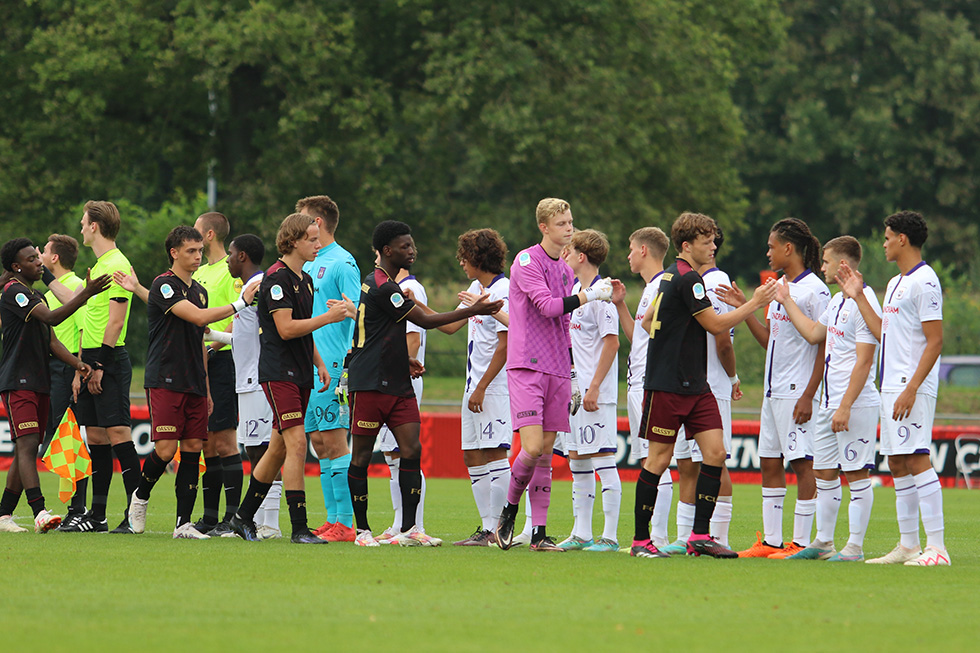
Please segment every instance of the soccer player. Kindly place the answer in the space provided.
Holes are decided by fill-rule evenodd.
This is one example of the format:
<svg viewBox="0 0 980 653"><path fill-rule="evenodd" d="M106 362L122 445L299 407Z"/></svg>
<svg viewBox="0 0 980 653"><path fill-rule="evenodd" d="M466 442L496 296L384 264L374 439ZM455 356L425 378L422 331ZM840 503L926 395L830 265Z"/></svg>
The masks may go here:
<svg viewBox="0 0 980 653"><path fill-rule="evenodd" d="M650 337L644 386L645 392L640 432L649 442L649 452L636 485L634 539L630 552L632 556L645 558L666 557L650 540L649 525L656 501L660 476L668 468L680 426L684 425L686 437L696 441L702 453L702 461L696 485L695 516L692 533L687 542L688 553L728 558L737 557L735 552L715 541L709 534L709 524L720 491L722 469L726 456L721 418L716 401L707 382L707 333L725 333L771 299L775 290L772 282L757 290L752 300L735 310L719 316L714 312L698 269L710 262L715 249L715 221L702 214L682 213L672 225L671 239L679 253L676 261L663 274L658 292L642 323Z"/></svg>
<svg viewBox="0 0 980 653"><path fill-rule="evenodd" d="M811 344L827 342L823 385L815 421L813 466L817 489L816 536L809 546L787 558L844 561L863 561L863 540L867 530L874 498L869 473L875 463L875 447L880 399L874 384L873 362L877 341L865 322L854 300L839 292L834 294L824 312L817 321L807 318L793 300L784 279L777 287L777 301L783 304L795 328ZM852 236L842 236L831 240L824 245L821 270L827 283L834 283L842 261L846 261L850 269L857 270L862 256L860 243ZM839 470L843 471L850 489L849 513L850 537L846 546L838 554L834 547L834 532L842 496ZM862 292L877 317L881 314L877 298L870 287L864 286Z"/></svg>
<svg viewBox="0 0 980 653"><path fill-rule="evenodd" d="M401 454L397 443L391 430L386 426L382 426L378 439L378 448L382 451L389 469L390 476L389 485L394 515L392 524L375 539L382 544L390 544L398 534L402 532L403 510L399 478ZM394 279L408 298L412 298L419 306L425 306L428 301L426 289L417 278L408 270L402 268ZM424 369L426 346L426 330L409 321L406 325L406 338L409 357L416 360ZM426 482L424 474L421 474L421 487L416 516L416 527L424 534L424 510L426 494ZM412 377L411 381L415 395L416 403L421 407L424 384L423 376L419 374Z"/></svg>
<svg viewBox="0 0 980 653"><path fill-rule="evenodd" d="M140 481L140 463L132 438L129 394L132 378L132 366L125 346L132 293L113 283L108 291L94 297L87 303L82 322L82 359L93 367L94 371L79 393L75 412L79 424L86 427L86 436L92 463L91 489L92 501L90 511L74 525L82 532L104 532L108 530L106 508L113 472L113 454L119 462L127 498L132 495ZM81 222L82 243L93 250L98 260L91 270L93 276L131 271L130 262L117 247L115 241L121 226L119 211L115 205L106 201L89 201L85 205ZM128 516L124 515L122 521L112 533L131 533Z"/></svg>
<svg viewBox="0 0 980 653"><path fill-rule="evenodd" d="M417 527L416 519L421 493L421 446L419 441L420 415L410 377L425 371L420 362L409 356L406 334L406 319L425 329L433 328L475 315L487 315L500 311L503 302L481 298L471 306L440 314L428 314L416 308L414 301L406 297L395 279L400 269L410 270L416 256L416 250L409 226L398 221L383 221L375 227L372 243L380 258L379 266L363 280L360 302L357 308L353 348L349 361L349 381L353 443L349 480L358 535L355 543L364 546L379 546L371 532L367 517L368 499L367 470L381 424L387 425L395 438L401 456L399 476L402 504L401 532L392 542L404 546L436 546L442 541L427 535Z"/></svg>
<svg viewBox="0 0 980 653"><path fill-rule="evenodd" d="M506 374L501 373L506 361L507 339L507 324L497 319L498 314L491 319L483 316L474 316L438 328L449 335L467 325L467 352L466 379L461 409L461 446L481 524L470 537L453 543L458 546L490 546L505 498L510 475L510 467L507 455L511 445L512 434ZM509 281L503 272L507 249L505 242L494 229L469 230L458 237L456 257L471 284L465 292L467 297L478 297L487 293L491 300L503 302L502 312L507 312ZM435 312L415 300L427 312ZM457 308L461 308L471 303L465 300Z"/></svg>
<svg viewBox="0 0 980 653"><path fill-rule="evenodd" d="M559 198L545 198L538 203L536 210L537 226L542 235L541 243L519 252L511 269L510 318L507 357L508 385L511 397L512 426L520 432L522 448L513 462L507 501L495 532L495 540L502 550L513 545L514 525L523 491L529 488L532 511L532 551L563 552L546 533L547 513L550 502L552 453L557 432L569 432L569 413L578 410L581 396L571 368L570 312L591 301L619 298L626 292L620 281L605 279L575 294L571 293L574 274L561 256L562 250L572 241L573 217L569 203Z"/></svg>
<svg viewBox="0 0 980 653"><path fill-rule="evenodd" d="M875 318L873 308L863 295L861 274L841 265L841 288L846 295L855 300L872 333L880 337L881 432L881 452L885 455L894 480L900 540L894 549L884 556L866 561L872 564L904 564L912 566L945 566L951 564L944 542L944 522L941 487L936 471L930 461L930 446L938 385L939 358L943 345L942 292L939 280L933 269L922 259L921 250L928 236L928 225L918 212L902 211L886 218L884 247L886 259L896 264L900 273L888 282L880 321ZM917 512L921 514L928 545L920 552Z"/></svg>
<svg viewBox="0 0 980 653"><path fill-rule="evenodd" d="M812 345L803 338L790 321L783 304L774 301L769 308L765 326L752 316L747 322L750 332L767 351L763 402L760 422L759 451L762 476L763 534L750 549L738 553L742 557L766 557L778 559L797 553L809 544L816 506L812 456L812 418L816 393L822 377L825 344ZM830 298L829 290L813 271L821 269L820 245L803 221L788 217L776 223L769 233L767 256L774 271L781 271L790 281L789 288L795 302L810 320L817 320L824 311ZM783 545L783 505L786 493L785 459L797 475L797 499L794 514L793 540ZM727 286L719 287L718 296L736 307L743 299L734 284L730 293Z"/></svg>
<svg viewBox="0 0 980 653"><path fill-rule="evenodd" d="M236 436L238 421L235 366L232 352L219 341L209 341L208 382L214 409L208 417L208 434L202 449L205 467L201 482L203 517L194 524L200 532L213 536L234 535L227 523L235 513L240 502L243 482L243 466ZM210 306L220 306L234 302L242 291L241 282L231 275L224 243L230 231L229 221L225 215L217 212L207 212L198 217L193 227L203 236L207 263L199 266L192 277L207 291ZM211 333L225 332L231 327L232 317L226 317L207 326ZM224 518L218 521L222 485L226 502Z"/></svg>
<svg viewBox="0 0 980 653"><path fill-rule="evenodd" d="M305 427L319 461L321 486L328 517L322 526L314 530L314 534L328 541L353 542L356 536L353 526L353 511L347 477L351 458L347 440L350 415L342 415L338 385L345 371L344 362L350 347L354 325L352 321L346 320L323 326L313 332L315 346L330 374L330 386L321 389L316 378L305 417ZM335 236L339 220L339 208L330 197L323 195L304 198L296 203L296 212L313 217L318 228L320 248L314 261L304 263L303 270L312 277L314 293L313 315L326 313L328 300L341 300L345 295L356 303L359 299L360 274L353 256L336 241Z"/></svg>
<svg viewBox="0 0 980 653"><path fill-rule="evenodd" d="M2 354L0 358L0 395L8 416L14 447L14 456L0 503L0 532L26 532L14 522L12 515L21 494L25 493L34 516L35 532L44 533L60 524L62 519L46 510L37 472L37 456L41 438L46 428L50 405L51 380L49 358L53 355L76 370L86 379L92 372L91 367L78 359L54 335L51 327L59 325L89 299L107 288L111 280L103 276L85 284L84 288L62 306L52 311L48 307L42 294L33 289L33 284L42 278L42 264L37 250L28 238L16 238L5 243L0 250L0 260L4 269L12 275L0 294L0 322L2 326Z"/></svg>
<svg viewBox="0 0 980 653"><path fill-rule="evenodd" d="M330 375L315 348L312 333L324 325L342 321L348 317L348 301L328 301L328 311L313 317L313 286L311 277L303 271L303 263L315 260L319 246L319 231L315 219L307 215L295 213L284 218L279 228L276 241L281 258L267 270L260 287L258 310L260 331L259 380L273 410L273 432L268 449L253 469L245 499L230 524L235 532L245 540L254 541L258 539L253 519L281 468L292 531L291 542L302 544L327 543L308 530L304 474L307 445L304 422L313 380L310 370L315 368L323 389L329 387Z"/></svg>
<svg viewBox="0 0 980 653"><path fill-rule="evenodd" d="M657 293L663 272L663 260L669 248L669 239L663 231L656 227L644 227L637 230L630 236L628 261L631 272L640 275L645 284L635 315L631 315L625 301L614 302L623 332L631 344L628 360L627 385L627 404L630 429L630 462L643 465L648 453L648 441L639 436L639 426L641 418L649 334L641 325L647 311L652 304ZM671 474L665 471L661 478L651 525L651 537L656 547L668 546L668 523L673 493Z"/></svg>
<svg viewBox="0 0 980 653"><path fill-rule="evenodd" d="M585 389L582 408L570 417L570 432L561 438L573 477L573 492L572 497L574 520L571 535L557 546L567 550L585 550L603 552L619 550L617 533L622 495L622 486L615 460L617 445L617 416L619 327L615 306L607 301L595 301L572 311L570 322L570 335L577 378ZM574 232L562 256L577 278L571 292L576 293L600 282L599 267L605 260L609 250L608 240L603 233L590 229ZM592 538L592 518L596 488L596 474L602 483L603 533L597 541Z"/></svg>
<svg viewBox="0 0 980 653"><path fill-rule="evenodd" d="M182 225L172 229L164 243L171 266L168 271L156 277L147 293L149 338L144 384L151 413L154 448L144 461L140 483L131 497L129 509L130 528L136 533L144 533L148 500L154 487L179 449L181 456L175 479L175 492L177 500L174 539L209 539L208 535L200 532L190 520L197 494L200 456L207 435L211 398L208 386L207 357L203 342L206 327L243 309L251 300L255 290L254 284L245 297L226 305L208 308L208 292L192 276L201 264L204 245L202 234L194 228Z"/></svg>
<svg viewBox="0 0 980 653"><path fill-rule="evenodd" d="M741 398L740 384L736 371L732 331L719 333L708 339L707 356L707 380L716 401L722 420L726 459L730 457L732 440L731 402ZM680 437L680 431L673 452L677 463L679 479L679 499L676 515L678 534L676 541L660 550L671 555L681 555L687 552L686 542L694 526L696 487L702 455L695 441ZM728 535L732 512L732 485L727 466L722 466L720 493L710 523L711 534L721 545L728 546ZM723 314L730 310L729 306L717 298L716 290L722 285L731 285L729 275L716 267L716 256L725 239L719 226L715 238L716 251L711 255L711 260L697 270L702 275L707 295L716 314Z"/></svg>

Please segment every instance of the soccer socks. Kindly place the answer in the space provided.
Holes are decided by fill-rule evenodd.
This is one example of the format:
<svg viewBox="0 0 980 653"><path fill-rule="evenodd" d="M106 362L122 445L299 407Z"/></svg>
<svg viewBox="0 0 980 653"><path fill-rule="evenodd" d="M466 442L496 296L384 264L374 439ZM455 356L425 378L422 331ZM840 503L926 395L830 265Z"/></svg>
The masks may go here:
<svg viewBox="0 0 980 653"><path fill-rule="evenodd" d="M69 513L74 514L81 514L85 512L86 508L87 499L88 477L76 481L75 491L71 499L69 507ZM8 514L1 512L0 514Z"/></svg>
<svg viewBox="0 0 980 653"><path fill-rule="evenodd" d="M620 476L613 457L601 457L593 460L595 471L599 478L602 488L602 502L604 518L604 525L602 538L618 542L618 524L622 498L622 488Z"/></svg>
<svg viewBox="0 0 980 653"><path fill-rule="evenodd" d="M367 466L361 467L350 464L348 471L348 480L352 503L353 516L358 530L370 530L367 519L368 497Z"/></svg>
<svg viewBox="0 0 980 653"><path fill-rule="evenodd" d="M141 479L141 471L140 460L135 448L133 441L128 441L116 445L112 445L112 451L120 465L122 478L127 498L131 496L138 486Z"/></svg>
<svg viewBox="0 0 980 653"><path fill-rule="evenodd" d="M525 511L525 522L521 534L530 538L532 534L533 512L529 493L524 495Z"/></svg>
<svg viewBox="0 0 980 653"><path fill-rule="evenodd" d="M926 471L914 476L922 521L927 537L927 546L933 546L945 551L944 540L944 519L941 486L938 476L934 469L930 467Z"/></svg>
<svg viewBox="0 0 980 653"><path fill-rule="evenodd" d="M733 507L731 496L719 496L710 523L710 531L711 535L716 541L725 546L730 546L728 541Z"/></svg>
<svg viewBox="0 0 980 653"><path fill-rule="evenodd" d="M714 511L720 489L722 469L720 466L714 466L701 462L700 470L696 485L696 495L695 512L693 528L693 534L704 535L709 535L711 517Z"/></svg>
<svg viewBox="0 0 980 653"><path fill-rule="evenodd" d="M113 472L112 455L112 445L89 445L89 451L92 462L92 514L95 519L101 521L106 519L106 505Z"/></svg>
<svg viewBox="0 0 980 653"><path fill-rule="evenodd" d="M533 458L522 449L517 455L514 461L511 472L511 478L507 493L507 503L513 505L518 505L522 494L530 482L536 467L537 459Z"/></svg>
<svg viewBox="0 0 980 653"><path fill-rule="evenodd" d="M402 507L402 515L401 532L406 532L416 525L418 509L422 494L422 477L420 467L420 459L414 459L402 458L399 471L399 482Z"/></svg>
<svg viewBox="0 0 980 653"><path fill-rule="evenodd" d="M5 488L2 495L2 499L0 499L0 516L12 515L19 501L21 493L19 492L14 492Z"/></svg>
<svg viewBox="0 0 980 653"><path fill-rule="evenodd" d="M201 486L204 511L203 518L204 523L210 526L215 526L218 522L220 495L222 483L222 475L221 458L217 456L204 458L205 466L205 471L201 478Z"/></svg>
<svg viewBox="0 0 980 653"><path fill-rule="evenodd" d="M490 513L492 524L488 530L494 530L498 523L501 512L506 501L508 489L511 477L511 470L509 461L505 458L491 462L487 466L490 478Z"/></svg>
<svg viewBox="0 0 980 653"><path fill-rule="evenodd" d="M333 488L332 477L332 460L327 458L319 459L321 489L327 514L327 522L336 522L337 506Z"/></svg>
<svg viewBox="0 0 980 653"><path fill-rule="evenodd" d="M240 504L243 479L243 468L241 455L238 453L221 458L221 462L222 480L225 490L226 509L224 519L226 521L230 519L236 512Z"/></svg>
<svg viewBox="0 0 980 653"><path fill-rule="evenodd" d="M568 462L572 477L572 489L573 525L571 535L587 541L592 539L592 515L594 506L596 486L594 469L592 459L588 458L580 459L569 458Z"/></svg>
<svg viewBox="0 0 980 653"><path fill-rule="evenodd" d="M265 525L279 530L279 513L283 487L282 481L274 481L269 488L267 493L261 504L261 523Z"/></svg>
<svg viewBox="0 0 980 653"><path fill-rule="evenodd" d="M634 512L634 542L645 542L650 540L650 521L653 515L658 495L658 485L661 477L643 468L640 472L636 486Z"/></svg>
<svg viewBox="0 0 980 653"><path fill-rule="evenodd" d="M896 499L896 511L900 534L900 542L903 547L920 549L918 520L919 500L914 477L910 474L902 477L893 477Z"/></svg>
<svg viewBox="0 0 980 653"><path fill-rule="evenodd" d="M650 526L650 530L653 541L659 546L669 544L668 525L673 495L673 481L669 470L665 470L659 480L656 502Z"/></svg>
<svg viewBox="0 0 980 653"><path fill-rule="evenodd" d="M550 456L542 456L538 459L529 484L529 493L532 510L532 531L537 527L546 527L552 487L552 470Z"/></svg>
<svg viewBox="0 0 980 653"><path fill-rule="evenodd" d="M420 496L416 511L416 518L415 523L420 531L424 532L424 512L426 492L426 483L425 474L420 472L420 477L421 481L420 488Z"/></svg>
<svg viewBox="0 0 980 653"><path fill-rule="evenodd" d="M696 507L694 504L678 501L676 508L677 540L686 542L690 537L693 531Z"/></svg>
<svg viewBox="0 0 980 653"><path fill-rule="evenodd" d="M140 482L135 491L136 497L144 501L148 500L153 488L165 471L169 461L165 461L160 458L154 449L145 459L142 468Z"/></svg>
<svg viewBox="0 0 980 653"><path fill-rule="evenodd" d="M471 483L471 489L478 512L480 516L483 530L490 530L495 528L496 518L492 515L491 506L491 476L487 465L477 465L467 467L468 472Z"/></svg>
<svg viewBox="0 0 980 653"><path fill-rule="evenodd" d="M399 529L403 520L401 495L399 479L400 463L401 459L392 457L386 454L385 458L389 468L390 477L389 486L394 516L392 524L392 530Z"/></svg>
<svg viewBox="0 0 980 653"><path fill-rule="evenodd" d="M801 546L805 547L809 545L811 541L810 539L813 528L814 518L816 510L816 499L805 500L797 499L794 512L794 529L793 542Z"/></svg>
<svg viewBox="0 0 980 653"><path fill-rule="evenodd" d="M331 484L336 508L335 521L343 524L348 527L353 527L353 512L350 489L348 482L348 471L351 459L351 454L347 454L331 460Z"/></svg>
<svg viewBox="0 0 980 653"><path fill-rule="evenodd" d="M252 476L243 501L237 511L237 515L242 519L253 520L259 508L263 503L269 492L273 484L260 482L253 476ZM278 482L280 487L282 482Z"/></svg>
<svg viewBox="0 0 980 653"><path fill-rule="evenodd" d="M764 542L770 546L783 547L783 528L782 524L783 516L783 505L787 491L785 487L778 488L762 487L762 494Z"/></svg>
<svg viewBox="0 0 980 653"><path fill-rule="evenodd" d="M293 536L308 531L307 513L306 504L305 491L299 490L286 490L285 495L290 517L291 527Z"/></svg>
<svg viewBox="0 0 980 653"><path fill-rule="evenodd" d="M826 480L816 479L817 494L816 499L816 524L817 528L815 538L822 543L834 543L835 528L842 499L842 487L841 482L838 478L833 480Z"/></svg>
<svg viewBox="0 0 980 653"><path fill-rule="evenodd" d="M867 531L874 500L872 484L869 478L849 483L850 499L848 508L849 528L849 538L847 543L863 550L863 542Z"/></svg>
<svg viewBox="0 0 980 653"><path fill-rule="evenodd" d="M32 488L25 488L24 492L27 498L28 504L32 511L35 518L38 514L45 509L45 504L43 495L39 487L34 487Z"/></svg>
<svg viewBox="0 0 980 653"><path fill-rule="evenodd" d="M181 459L178 465L175 482L175 493L177 501L177 512L176 526L178 527L185 523L190 522L198 490L200 452L193 452L181 451Z"/></svg>

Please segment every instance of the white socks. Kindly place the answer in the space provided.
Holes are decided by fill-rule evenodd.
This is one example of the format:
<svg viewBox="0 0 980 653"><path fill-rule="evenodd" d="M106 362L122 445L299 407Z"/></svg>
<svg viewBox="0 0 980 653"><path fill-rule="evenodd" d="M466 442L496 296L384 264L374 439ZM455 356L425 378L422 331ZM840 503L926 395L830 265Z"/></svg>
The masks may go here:
<svg viewBox="0 0 980 653"><path fill-rule="evenodd" d="M900 535L900 542L903 547L916 549L920 549L918 516L919 502L915 479L911 474L905 476L893 478L896 496L896 509Z"/></svg>
<svg viewBox="0 0 980 653"><path fill-rule="evenodd" d="M651 524L651 539L657 547L665 546L670 543L668 532L669 515L672 503L673 493L673 484L670 469L666 469L661 476Z"/></svg>
<svg viewBox="0 0 980 653"><path fill-rule="evenodd" d="M494 526L495 521L491 516L491 499L490 474L487 465L478 465L476 466L467 467L471 484L471 488L476 506L482 522L481 528L484 530L491 530Z"/></svg>
<svg viewBox="0 0 980 653"><path fill-rule="evenodd" d="M618 543L617 532L622 499L622 488L620 476L613 457L600 457L593 460L595 471L599 478L602 488L602 502L604 517L604 525L602 538Z"/></svg>
<svg viewBox="0 0 980 653"><path fill-rule="evenodd" d="M794 529L793 542L803 547L810 545L810 537L813 529L814 517L816 510L816 499L805 500L797 499L794 512Z"/></svg>
<svg viewBox="0 0 980 653"><path fill-rule="evenodd" d="M572 498L574 522L571 535L587 541L592 539L592 516L595 499L596 484L592 460L588 458L580 459L573 459L569 458L568 462L572 477Z"/></svg>
<svg viewBox="0 0 980 653"><path fill-rule="evenodd" d="M695 504L690 504L682 501L678 501L676 514L677 532L677 540L686 542L689 539L692 532L695 514Z"/></svg>
<svg viewBox="0 0 980 653"><path fill-rule="evenodd" d="M279 513L283 486L282 481L274 481L271 485L260 507L255 521L256 525L265 525L279 530Z"/></svg>
<svg viewBox="0 0 980 653"><path fill-rule="evenodd" d="M918 496L922 521L927 537L927 544L945 551L944 540L944 521L941 485L937 474L931 466L927 471L915 475L914 479Z"/></svg>
<svg viewBox="0 0 980 653"><path fill-rule="evenodd" d="M836 523L842 498L842 487L841 482L838 478L833 480L816 479L817 494L816 499L816 521L817 527L815 539L823 543L833 543ZM798 508L800 504L798 500L797 504Z"/></svg>
<svg viewBox="0 0 980 653"><path fill-rule="evenodd" d="M396 533L400 532L402 523L402 510L401 495L399 483L400 458L393 458L385 453L385 460L389 467L390 477L389 487L394 515L391 530Z"/></svg>
<svg viewBox="0 0 980 653"><path fill-rule="evenodd" d="M710 522L710 534L716 541L725 546L728 546L729 529L732 517L733 504L731 496L719 496Z"/></svg>
<svg viewBox="0 0 980 653"><path fill-rule="evenodd" d="M783 529L782 525L783 511L783 505L786 494L786 487L776 488L762 487L762 496L764 541L771 546L778 547L783 546Z"/></svg>
<svg viewBox="0 0 980 653"><path fill-rule="evenodd" d="M863 550L863 542L867 531L874 500L872 484L870 478L849 483L850 499L848 510L849 526L849 538L847 544Z"/></svg>
<svg viewBox="0 0 980 653"><path fill-rule="evenodd" d="M511 470L509 461L505 458L499 460L493 461L487 464L490 477L490 505L491 525L488 530L495 530L498 524L500 514L506 502L506 498L511 476Z"/></svg>

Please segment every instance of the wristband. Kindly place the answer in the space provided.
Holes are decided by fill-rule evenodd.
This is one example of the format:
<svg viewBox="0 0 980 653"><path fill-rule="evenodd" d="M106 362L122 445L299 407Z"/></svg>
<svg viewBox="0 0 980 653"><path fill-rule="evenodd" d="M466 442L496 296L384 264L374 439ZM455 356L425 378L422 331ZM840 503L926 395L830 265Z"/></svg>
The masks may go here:
<svg viewBox="0 0 980 653"><path fill-rule="evenodd" d="M210 332L203 337L205 341L217 342L226 345L232 345L232 334L228 332L211 330Z"/></svg>
<svg viewBox="0 0 980 653"><path fill-rule="evenodd" d="M42 281L46 286L50 286L51 282L55 281L56 279L55 275L45 266L42 269Z"/></svg>
<svg viewBox="0 0 980 653"><path fill-rule="evenodd" d="M215 349L214 349L209 345L207 345L206 347L207 357L209 361L212 357L213 357L215 353Z"/></svg>
<svg viewBox="0 0 980 653"><path fill-rule="evenodd" d="M738 374L735 375L728 378L733 386L738 383L740 379L739 380Z"/></svg>
<svg viewBox="0 0 980 653"><path fill-rule="evenodd" d="M239 311L245 308L247 304L241 297L231 303L232 309L233 307L233 312L237 314Z"/></svg>

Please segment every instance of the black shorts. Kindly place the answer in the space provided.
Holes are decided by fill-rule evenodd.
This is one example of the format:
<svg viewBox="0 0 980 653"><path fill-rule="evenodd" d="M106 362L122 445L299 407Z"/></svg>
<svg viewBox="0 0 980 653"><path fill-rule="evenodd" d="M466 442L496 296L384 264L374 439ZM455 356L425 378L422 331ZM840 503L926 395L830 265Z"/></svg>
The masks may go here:
<svg viewBox="0 0 980 653"><path fill-rule="evenodd" d="M45 435L45 443L49 442L57 428L68 407L72 404L72 394L71 385L75 375L75 369L62 361L52 358L49 362L51 377L50 409L48 423Z"/></svg>
<svg viewBox="0 0 980 653"><path fill-rule="evenodd" d="M75 411L77 420L80 425L104 428L119 426L131 427L130 398L130 391L132 380L132 365L127 351L123 345L114 349L114 361L104 361L105 367L102 380L102 392L97 395L89 394L86 383L82 386ZM94 349L82 349L82 361L92 364Z"/></svg>
<svg viewBox="0 0 980 653"><path fill-rule="evenodd" d="M208 374L209 386L213 404L213 410L208 420L208 431L213 432L238 428L238 405L236 389L236 378L234 360L230 349L226 348L216 352L208 362Z"/></svg>

